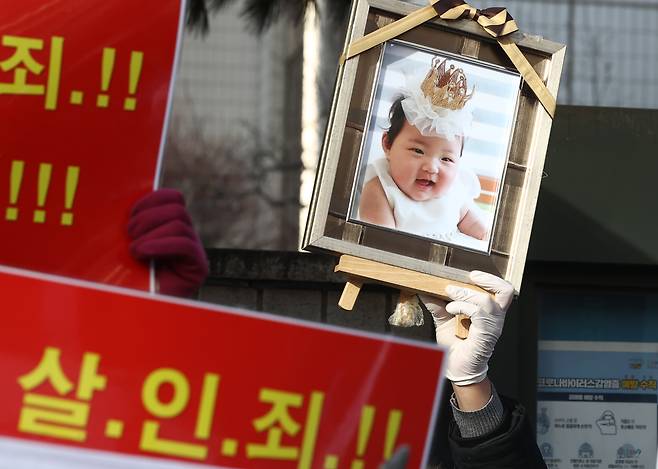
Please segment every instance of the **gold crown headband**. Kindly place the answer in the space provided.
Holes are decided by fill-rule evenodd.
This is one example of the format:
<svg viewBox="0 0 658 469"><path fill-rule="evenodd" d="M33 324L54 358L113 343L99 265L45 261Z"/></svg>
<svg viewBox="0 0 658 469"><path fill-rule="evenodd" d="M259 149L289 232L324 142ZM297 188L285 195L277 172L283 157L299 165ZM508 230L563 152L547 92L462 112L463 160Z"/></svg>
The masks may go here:
<svg viewBox="0 0 658 469"><path fill-rule="evenodd" d="M458 110L463 108L473 95L474 89L468 95L467 86L467 80L464 72L462 68L457 68L452 63L446 71L447 59L442 60L436 55L432 61L432 65L421 85L421 89L426 98L430 101L432 105L445 108L452 110Z"/></svg>
<svg viewBox="0 0 658 469"><path fill-rule="evenodd" d="M469 93L466 77L462 69L448 63L446 59L434 55L431 62L431 67L423 80L421 75L408 79L407 85L402 91L404 98L401 102L407 121L419 130L422 135L429 136L443 136L451 140L459 135L465 136L471 128L473 117L470 108L467 104L472 97L474 90Z"/></svg>

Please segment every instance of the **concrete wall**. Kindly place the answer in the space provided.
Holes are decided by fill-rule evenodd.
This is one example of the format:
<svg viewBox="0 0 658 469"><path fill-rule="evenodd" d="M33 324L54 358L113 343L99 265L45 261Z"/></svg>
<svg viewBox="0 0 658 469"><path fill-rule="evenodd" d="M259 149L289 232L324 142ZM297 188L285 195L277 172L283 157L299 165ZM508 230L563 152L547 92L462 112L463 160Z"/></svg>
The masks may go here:
<svg viewBox="0 0 658 469"><path fill-rule="evenodd" d="M434 340L431 318L427 315L424 327L410 328L390 327L387 320L397 300L397 291L379 285L366 285L359 297L353 311L342 311L337 305L345 281L342 276L332 272L337 259L332 256L293 252L218 250L209 250L211 275L200 294L200 300L267 312L307 320L374 332L387 333L429 341Z"/></svg>
<svg viewBox="0 0 658 469"><path fill-rule="evenodd" d="M658 111L650 110L559 106L554 124L545 166L546 176L542 183L529 252L528 260L658 265L658 224L656 220L658 209Z"/></svg>

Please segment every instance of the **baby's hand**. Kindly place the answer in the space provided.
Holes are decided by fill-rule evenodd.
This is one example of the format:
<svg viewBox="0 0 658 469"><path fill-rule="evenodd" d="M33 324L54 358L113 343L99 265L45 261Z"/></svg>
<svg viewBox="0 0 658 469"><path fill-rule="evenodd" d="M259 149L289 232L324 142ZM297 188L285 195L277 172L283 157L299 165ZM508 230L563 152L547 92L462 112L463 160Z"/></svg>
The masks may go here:
<svg viewBox="0 0 658 469"><path fill-rule="evenodd" d="M490 230L486 225L478 213L477 209L473 207L469 207L464 210L463 215L458 225L459 231L478 240L485 240L489 238L490 234Z"/></svg>

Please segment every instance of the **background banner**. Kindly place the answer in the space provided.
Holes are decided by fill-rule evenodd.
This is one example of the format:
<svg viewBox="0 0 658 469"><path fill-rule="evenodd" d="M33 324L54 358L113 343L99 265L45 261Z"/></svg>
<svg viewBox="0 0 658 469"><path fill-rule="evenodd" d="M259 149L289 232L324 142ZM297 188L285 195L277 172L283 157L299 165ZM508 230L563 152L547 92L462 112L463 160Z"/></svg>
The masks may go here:
<svg viewBox="0 0 658 469"><path fill-rule="evenodd" d="M537 416L537 440L548 468L589 468L644 469L655 468L658 433L658 316L656 310L658 295L655 291L625 288L547 288L540 294L540 339L538 345ZM589 324L583 328L568 327L574 324Z"/></svg>
<svg viewBox="0 0 658 469"><path fill-rule="evenodd" d="M129 258L126 230L129 209L136 200L153 188L157 175L170 99L177 44L181 32L184 7L182 0L141 0L137 2L96 0L20 0L0 0L0 178L0 262L18 267L143 289L148 289L148 269Z"/></svg>
<svg viewBox="0 0 658 469"><path fill-rule="evenodd" d="M375 468L400 445L411 446L410 468L423 467L440 386L443 352L435 346L187 301L170 299L109 287L91 286L87 284L0 267L0 295L5 313L0 335L0 435L0 468L5 457L13 463L6 467L28 467L31 460L39 457L39 467L153 467L146 462L159 458L224 467L283 468Z"/></svg>

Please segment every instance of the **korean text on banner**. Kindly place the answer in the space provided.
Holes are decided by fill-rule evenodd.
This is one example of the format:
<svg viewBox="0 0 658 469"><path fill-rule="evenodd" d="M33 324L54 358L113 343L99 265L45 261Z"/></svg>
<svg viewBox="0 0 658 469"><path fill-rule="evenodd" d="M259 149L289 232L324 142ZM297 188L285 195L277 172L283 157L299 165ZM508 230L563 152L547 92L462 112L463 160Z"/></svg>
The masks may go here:
<svg viewBox="0 0 658 469"><path fill-rule="evenodd" d="M0 401L2 409L0 448L13 440L38 446L60 444L69 450L90 449L131 457L157 457L224 467L374 469L400 445L411 446L410 469L425 463L429 432L438 398L443 352L435 346L329 327L179 300L170 300L108 287L91 287L83 283L0 268L0 295L6 315L0 334Z"/></svg>
<svg viewBox="0 0 658 469"><path fill-rule="evenodd" d="M130 3L101 0L73 0L44 2L40 0L0 0L0 206L0 263L51 273L143 289L148 289L149 271L129 256L126 227L130 206L155 186L171 92L172 77L183 16L183 0L142 0Z"/></svg>

